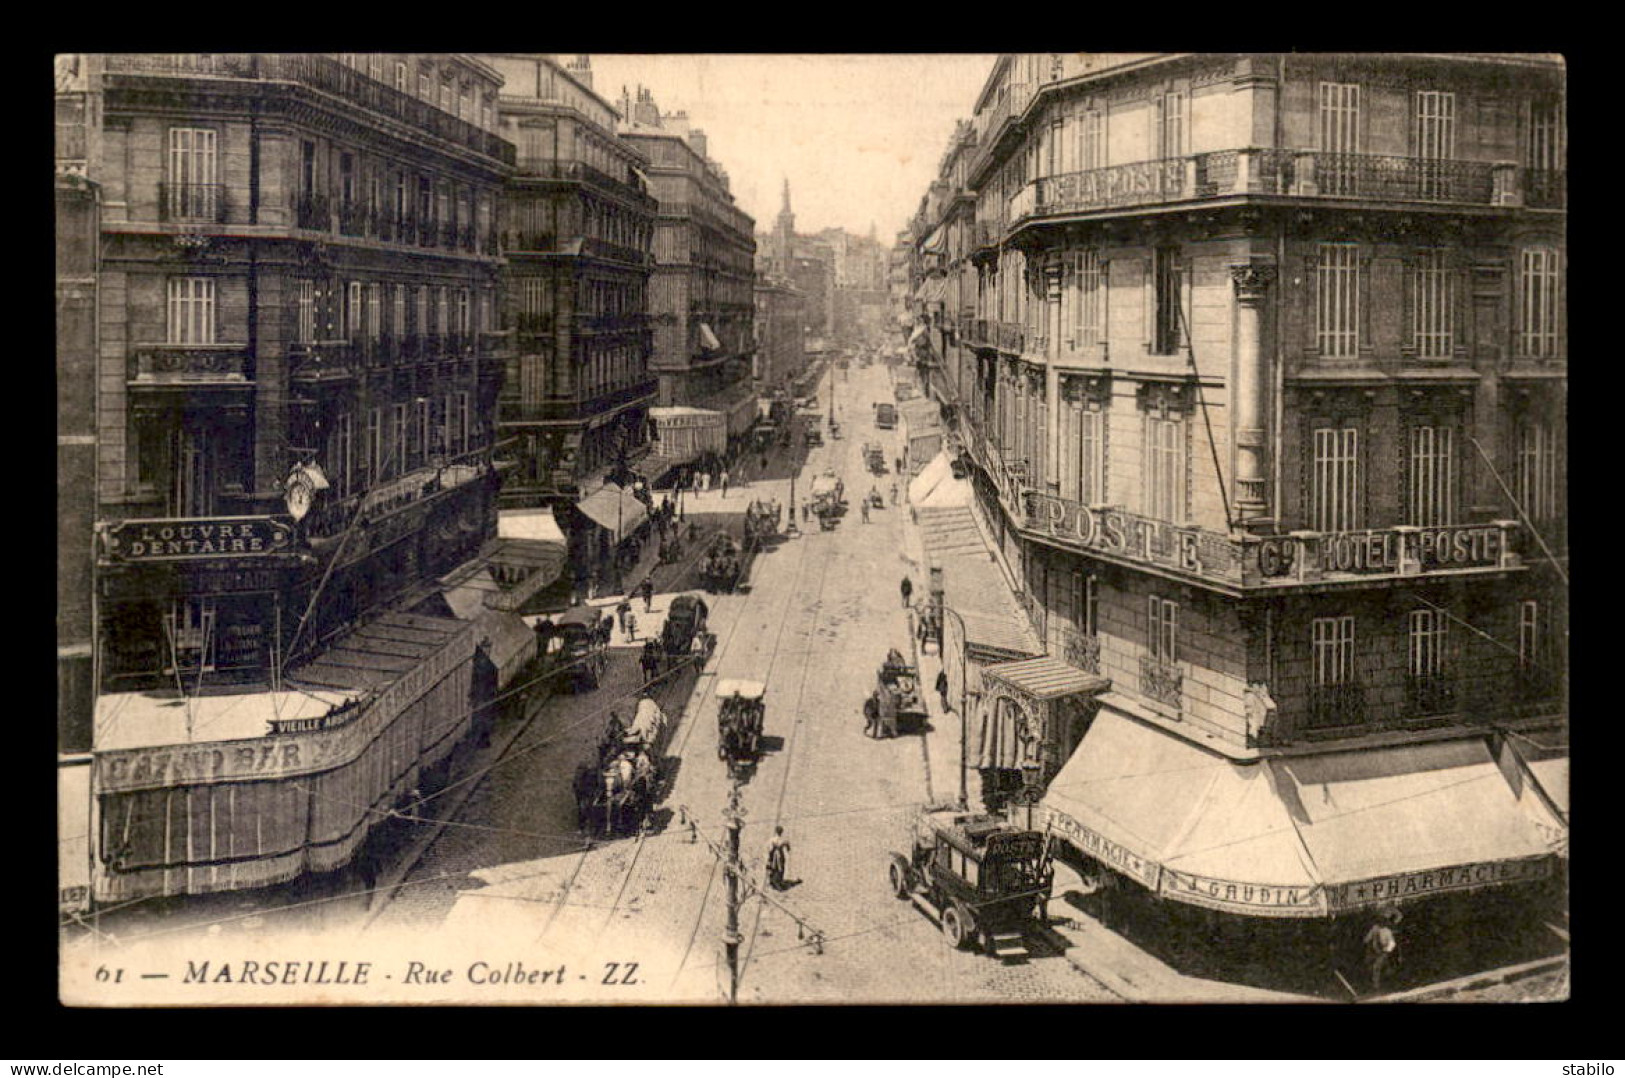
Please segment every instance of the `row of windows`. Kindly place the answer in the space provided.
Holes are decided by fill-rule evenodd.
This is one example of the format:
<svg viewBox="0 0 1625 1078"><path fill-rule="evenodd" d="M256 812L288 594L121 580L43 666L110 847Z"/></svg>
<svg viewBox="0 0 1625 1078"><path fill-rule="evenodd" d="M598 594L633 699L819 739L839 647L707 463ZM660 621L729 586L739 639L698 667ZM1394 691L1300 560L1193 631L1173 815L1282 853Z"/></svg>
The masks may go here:
<svg viewBox="0 0 1625 1078"><path fill-rule="evenodd" d="M326 472L339 498L428 465L432 456L456 457L474 448L475 421L469 391L454 391L435 398L419 397L412 401L372 408L360 416L365 424L360 445L356 444L357 417L346 411L334 417L326 437Z"/></svg>
<svg viewBox="0 0 1625 1078"><path fill-rule="evenodd" d="M1320 243L1312 263L1313 340L1319 356L1357 359L1363 345L1362 328L1368 288L1362 266L1365 248L1356 243ZM1423 247L1410 257L1405 286L1410 313L1405 331L1420 358L1448 359L1461 341L1458 312L1464 293L1460 281L1465 271L1451 264L1449 250ZM1554 247L1529 247L1519 252L1514 295L1514 349L1521 358L1553 358L1559 356L1561 319L1560 292L1560 252ZM1146 342L1152 354L1175 355L1186 345L1185 312L1190 302L1187 277L1177 248L1156 248L1146 263L1142 291ZM1068 251L1061 260L1062 351L1071 353L1098 345L1104 338L1106 291L1099 251ZM1027 325L1030 331L1042 336L1047 306L1038 295L1020 251L1004 255L1004 265L985 269L978 274L978 312L984 318Z"/></svg>
<svg viewBox="0 0 1625 1078"><path fill-rule="evenodd" d="M1344 685L1355 681L1355 617L1346 615L1312 619L1311 625L1311 684L1317 687ZM1407 615L1407 673L1414 678L1441 678L1449 673L1451 616L1445 610L1432 606L1410 610ZM1554 660L1555 641L1549 622L1549 612L1542 609L1539 600L1521 600L1518 605L1517 659L1521 669L1550 668Z"/></svg>
<svg viewBox="0 0 1625 1078"><path fill-rule="evenodd" d="M419 335L471 335L493 329L492 290L377 282L347 281L341 289L335 282L305 278L297 281L294 315L294 338L299 344L339 338L353 342Z"/></svg>
<svg viewBox="0 0 1625 1078"><path fill-rule="evenodd" d="M496 90L482 89L474 80L461 76L448 66L437 72L435 63L425 59L414 64L409 57L385 54L352 54L338 54L341 63L402 93L413 93L422 100L467 122L488 130L495 130Z"/></svg>
<svg viewBox="0 0 1625 1078"><path fill-rule="evenodd" d="M1367 477L1363 464L1360 427L1313 427L1308 462L1309 526L1319 532L1346 532L1365 528L1364 511ZM1460 473L1465 447L1456 427L1446 424L1421 424L1408 427L1406 442L1403 523L1425 527L1455 525L1462 500ZM1524 420L1515 428L1513 465L1510 476L1512 493L1532 522L1549 522L1559 515L1562 470L1557 426L1535 420Z"/></svg>

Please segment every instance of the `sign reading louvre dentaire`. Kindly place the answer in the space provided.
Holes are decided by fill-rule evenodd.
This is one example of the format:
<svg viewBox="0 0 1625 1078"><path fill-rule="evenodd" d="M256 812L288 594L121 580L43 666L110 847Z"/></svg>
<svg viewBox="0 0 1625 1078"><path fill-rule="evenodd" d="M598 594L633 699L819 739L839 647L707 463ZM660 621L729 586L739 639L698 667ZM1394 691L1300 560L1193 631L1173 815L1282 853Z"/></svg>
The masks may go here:
<svg viewBox="0 0 1625 1078"><path fill-rule="evenodd" d="M264 555L280 552L289 546L293 533L290 524L272 517L243 517L236 518L152 519L123 521L110 526L104 534L104 551L109 561L138 562Z"/></svg>

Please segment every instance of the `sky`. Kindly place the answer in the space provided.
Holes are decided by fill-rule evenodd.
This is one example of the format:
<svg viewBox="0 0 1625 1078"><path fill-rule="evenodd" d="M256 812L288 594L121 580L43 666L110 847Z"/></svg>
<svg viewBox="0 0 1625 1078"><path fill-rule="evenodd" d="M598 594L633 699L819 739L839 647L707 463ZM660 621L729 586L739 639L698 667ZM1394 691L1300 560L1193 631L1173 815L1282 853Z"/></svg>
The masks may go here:
<svg viewBox="0 0 1625 1078"><path fill-rule="evenodd" d="M806 55L660 55L590 54L595 92L617 107L623 84L634 96L637 84L650 89L661 112L687 111L691 125L706 132L709 156L727 171L737 205L754 218L758 231L770 231L781 208L783 180L788 176L797 232L808 233L835 226L865 236L873 222L879 239L888 246L907 223L936 173L957 119L967 119L996 57L992 54Z"/></svg>

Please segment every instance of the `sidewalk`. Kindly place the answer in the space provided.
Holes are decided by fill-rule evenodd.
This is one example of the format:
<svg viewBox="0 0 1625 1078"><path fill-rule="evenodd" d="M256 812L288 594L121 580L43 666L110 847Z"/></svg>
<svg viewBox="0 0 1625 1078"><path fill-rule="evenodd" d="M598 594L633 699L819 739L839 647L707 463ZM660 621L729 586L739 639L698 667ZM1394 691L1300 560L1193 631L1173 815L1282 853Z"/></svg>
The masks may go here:
<svg viewBox="0 0 1625 1078"><path fill-rule="evenodd" d="M1064 900L1067 890L1081 890L1081 881L1067 865L1057 863L1048 936L1073 966L1128 1002L1324 1002L1315 998L1192 977L1181 974ZM958 797L957 774L960 764L962 717L953 711L943 712L942 700L933 686L944 662L940 655L920 653L918 638L912 635L922 691L930 717L931 732L922 738L933 804L955 803ZM929 574L919 527L906 501L895 511L904 513L902 558L916 586L916 597L928 591ZM980 811L979 776L967 768L966 781L970 811Z"/></svg>

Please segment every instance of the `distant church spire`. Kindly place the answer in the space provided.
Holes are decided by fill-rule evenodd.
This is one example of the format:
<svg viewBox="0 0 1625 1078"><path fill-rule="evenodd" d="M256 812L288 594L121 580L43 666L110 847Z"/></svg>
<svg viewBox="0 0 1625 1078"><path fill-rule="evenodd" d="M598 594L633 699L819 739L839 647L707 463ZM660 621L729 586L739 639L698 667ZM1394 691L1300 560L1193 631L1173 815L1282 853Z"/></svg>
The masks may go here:
<svg viewBox="0 0 1625 1078"><path fill-rule="evenodd" d="M790 200L790 184L786 175L783 181L783 197L781 211L781 215L791 215Z"/></svg>

